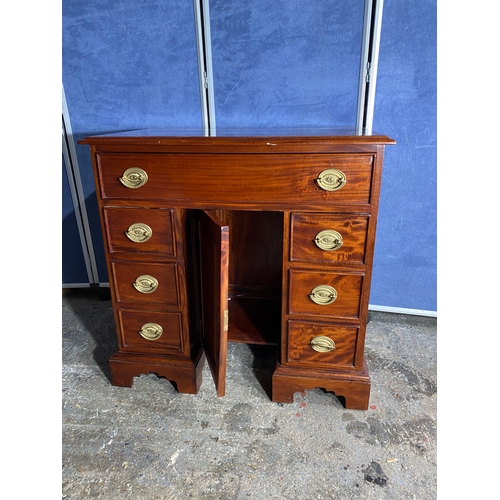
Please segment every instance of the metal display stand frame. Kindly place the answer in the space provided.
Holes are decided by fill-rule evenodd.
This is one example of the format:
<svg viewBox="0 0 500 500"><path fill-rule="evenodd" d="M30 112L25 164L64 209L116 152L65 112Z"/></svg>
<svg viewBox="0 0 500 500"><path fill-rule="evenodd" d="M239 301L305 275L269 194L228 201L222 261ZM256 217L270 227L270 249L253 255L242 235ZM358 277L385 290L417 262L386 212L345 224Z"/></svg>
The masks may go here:
<svg viewBox="0 0 500 500"><path fill-rule="evenodd" d="M377 73L383 8L383 0L365 0L362 43L360 61L356 123L356 135L372 135L372 130ZM198 59L200 94L202 114L202 125L208 136L216 132L216 115L214 93L212 62L212 53L210 31L210 11L209 0L193 0L195 23L196 40Z"/></svg>
<svg viewBox="0 0 500 500"><path fill-rule="evenodd" d="M87 282L64 282L64 277L62 284L63 288L83 288L98 284L105 286L107 284L100 283L99 276L88 217L85 202L85 198L76 151L66 98L63 85L62 90L62 155L64 160L71 198L75 213L75 217L81 245L87 277Z"/></svg>

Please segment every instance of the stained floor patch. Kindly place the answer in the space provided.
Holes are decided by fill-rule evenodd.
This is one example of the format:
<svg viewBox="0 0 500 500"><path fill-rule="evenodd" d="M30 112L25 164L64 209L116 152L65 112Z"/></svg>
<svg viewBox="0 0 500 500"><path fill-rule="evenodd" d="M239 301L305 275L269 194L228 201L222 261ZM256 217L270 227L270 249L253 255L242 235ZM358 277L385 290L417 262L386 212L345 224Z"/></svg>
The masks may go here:
<svg viewBox="0 0 500 500"><path fill-rule="evenodd" d="M375 484L381 487L385 487L387 485L388 479L379 463L373 460L363 471L364 475L364 479L366 482Z"/></svg>

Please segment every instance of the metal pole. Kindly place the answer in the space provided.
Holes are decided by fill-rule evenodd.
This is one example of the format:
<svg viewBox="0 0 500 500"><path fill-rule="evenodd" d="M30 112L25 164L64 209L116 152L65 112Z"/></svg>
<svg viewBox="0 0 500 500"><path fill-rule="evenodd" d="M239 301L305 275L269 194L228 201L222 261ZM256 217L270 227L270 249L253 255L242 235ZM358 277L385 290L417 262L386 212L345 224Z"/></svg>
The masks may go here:
<svg viewBox="0 0 500 500"><path fill-rule="evenodd" d="M215 135L216 124L215 117L215 105L213 83L212 59L211 42L209 4L209 0L193 0L196 39L198 60L198 68L200 91L200 95L202 114L202 125L205 135Z"/></svg>
<svg viewBox="0 0 500 500"><path fill-rule="evenodd" d="M75 216L86 267L89 282L87 286L99 283L99 278L88 217L86 209L85 198L79 168L78 162L71 124L65 95L64 86L62 86L62 152L67 173L71 196L75 212Z"/></svg>
<svg viewBox="0 0 500 500"><path fill-rule="evenodd" d="M370 135L372 131L377 73L379 53L381 27L382 23L383 0L365 0L365 6L363 35L358 92L358 103L356 127L356 133L359 135Z"/></svg>
<svg viewBox="0 0 500 500"><path fill-rule="evenodd" d="M365 117L365 132L368 136L372 133L372 129L374 110L378 65L382 18L383 4L383 0L375 0L375 5L373 17L373 22L371 48L371 55L369 79Z"/></svg>
<svg viewBox="0 0 500 500"><path fill-rule="evenodd" d="M358 92L357 119L356 120L356 135L363 135L365 112L367 77L367 69L369 65L370 40L372 11L372 0L365 0L363 31L360 65Z"/></svg>

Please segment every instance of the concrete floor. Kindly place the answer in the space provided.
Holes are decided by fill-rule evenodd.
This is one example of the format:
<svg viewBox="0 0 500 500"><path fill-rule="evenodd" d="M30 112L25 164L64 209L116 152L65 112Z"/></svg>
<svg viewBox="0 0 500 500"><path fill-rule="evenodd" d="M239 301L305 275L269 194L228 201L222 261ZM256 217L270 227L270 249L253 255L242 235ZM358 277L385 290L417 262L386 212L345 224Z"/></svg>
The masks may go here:
<svg viewBox="0 0 500 500"><path fill-rule="evenodd" d="M221 499L296 500L331 499L435 499L437 495L436 474L436 318L372 312L367 335L366 355L372 383L369 411L345 410L333 394L318 390L297 393L292 405L272 403L267 394L273 361L272 349L229 344L226 397L217 399L208 366L204 367L203 382L199 395L179 395L167 380L149 374L134 379L133 388L112 387L107 361L116 348L111 303L99 299L96 290L72 290L63 296L62 438L62 499Z"/></svg>

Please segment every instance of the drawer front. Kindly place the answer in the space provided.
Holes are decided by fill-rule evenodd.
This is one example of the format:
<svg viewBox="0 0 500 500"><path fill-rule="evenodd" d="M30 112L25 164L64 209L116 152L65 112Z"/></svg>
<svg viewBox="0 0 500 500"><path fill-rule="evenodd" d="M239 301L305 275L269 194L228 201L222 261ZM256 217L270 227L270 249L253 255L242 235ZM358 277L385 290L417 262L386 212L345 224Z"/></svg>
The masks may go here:
<svg viewBox="0 0 500 500"><path fill-rule="evenodd" d="M147 154L101 154L98 158L103 199L185 200L212 203L242 203L246 202L273 205L286 202L295 203L303 198L313 203L369 203L373 155L326 154L314 155L245 155L227 154L223 155Z"/></svg>
<svg viewBox="0 0 500 500"><path fill-rule="evenodd" d="M179 306L179 298L177 272L177 264L159 264L136 262L118 262L114 261L112 265L116 293L118 302L150 304L154 303L169 306Z"/></svg>
<svg viewBox="0 0 500 500"><path fill-rule="evenodd" d="M314 366L321 365L330 368L334 365L346 367L354 367L356 342L358 333L358 328L354 326L339 326L305 322L288 321L288 335L287 360L289 364L313 364Z"/></svg>
<svg viewBox="0 0 500 500"><path fill-rule="evenodd" d="M338 263L364 264L365 243L368 223L368 217L330 214L307 214L292 214L290 250L290 261L314 262L323 263L327 262Z"/></svg>
<svg viewBox="0 0 500 500"><path fill-rule="evenodd" d="M359 310L363 274L346 274L323 272L309 272L290 270L290 277L289 314L304 314L350 318L358 318Z"/></svg>
<svg viewBox="0 0 500 500"><path fill-rule="evenodd" d="M181 313L172 313L150 312L123 310L119 310L120 335L121 349L125 351L145 352L158 351L172 351L177 352L182 351L181 332L182 332Z"/></svg>
<svg viewBox="0 0 500 500"><path fill-rule="evenodd" d="M119 252L146 253L162 254L168 256L175 256L172 216L173 212L171 209L148 209L126 208L105 208L104 213L110 253Z"/></svg>

